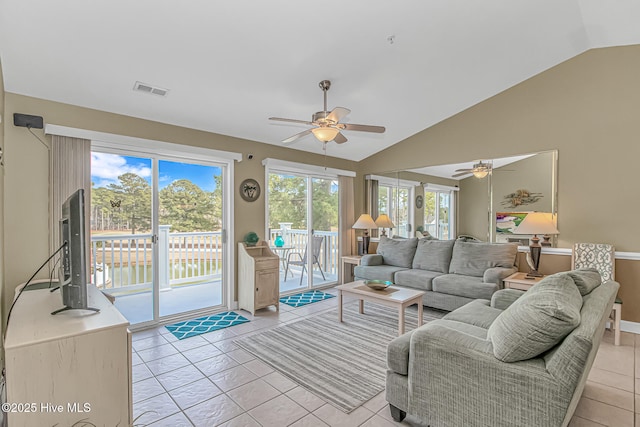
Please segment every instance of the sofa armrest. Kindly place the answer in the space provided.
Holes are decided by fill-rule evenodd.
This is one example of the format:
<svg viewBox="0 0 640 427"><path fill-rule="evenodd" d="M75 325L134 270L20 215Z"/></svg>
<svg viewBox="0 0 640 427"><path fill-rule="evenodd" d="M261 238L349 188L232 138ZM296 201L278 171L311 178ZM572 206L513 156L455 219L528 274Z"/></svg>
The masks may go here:
<svg viewBox="0 0 640 427"><path fill-rule="evenodd" d="M383 263L383 259L382 255L376 254L367 254L369 255L364 255L361 259L360 265L367 266L371 266L382 265Z"/></svg>
<svg viewBox="0 0 640 427"><path fill-rule="evenodd" d="M492 267L484 271L483 278L483 283L493 283L497 284L501 289L503 285L503 280L513 274L517 271L516 267L511 267L507 268L501 267Z"/></svg>
<svg viewBox="0 0 640 427"><path fill-rule="evenodd" d="M398 374L403 375L408 375L410 342L413 331L410 331L402 335L393 339L387 346L387 364L389 369Z"/></svg>
<svg viewBox="0 0 640 427"><path fill-rule="evenodd" d="M432 425L463 426L468 425L517 426L561 426L572 396L565 388L560 387L552 375L546 370L544 358L535 358L519 362L509 363L502 362L494 357L491 342L449 326L432 322L425 327L415 330L411 338L409 369L409 393L408 412Z"/></svg>
<svg viewBox="0 0 640 427"><path fill-rule="evenodd" d="M514 289L503 289L496 292L492 295L490 307L498 309L503 310L507 308L521 296L525 293L525 291Z"/></svg>

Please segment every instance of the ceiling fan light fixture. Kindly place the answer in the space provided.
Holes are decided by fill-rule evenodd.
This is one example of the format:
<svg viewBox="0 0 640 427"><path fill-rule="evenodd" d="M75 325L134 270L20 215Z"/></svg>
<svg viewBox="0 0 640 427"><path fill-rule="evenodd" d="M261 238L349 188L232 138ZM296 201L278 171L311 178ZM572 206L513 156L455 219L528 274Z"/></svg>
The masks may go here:
<svg viewBox="0 0 640 427"><path fill-rule="evenodd" d="M339 133L339 129L331 127L319 127L312 129L312 132L317 139L322 142L328 142L333 140Z"/></svg>
<svg viewBox="0 0 640 427"><path fill-rule="evenodd" d="M490 171L486 168L482 168L484 169L478 169L473 171L473 174L475 178L481 179L487 176L489 172Z"/></svg>

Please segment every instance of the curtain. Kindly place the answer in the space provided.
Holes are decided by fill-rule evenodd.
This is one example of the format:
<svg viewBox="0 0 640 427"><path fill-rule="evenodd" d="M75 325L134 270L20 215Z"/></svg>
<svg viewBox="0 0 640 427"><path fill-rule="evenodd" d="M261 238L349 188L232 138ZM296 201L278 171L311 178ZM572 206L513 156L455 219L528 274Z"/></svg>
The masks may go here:
<svg viewBox="0 0 640 427"><path fill-rule="evenodd" d="M53 135L50 159L49 209L50 215L50 252L52 253L60 247L59 222L61 215L61 206L68 197L77 190L81 188L85 189L85 231L87 254L87 266L90 266L90 235L91 159L91 140ZM91 269L87 268L89 274Z"/></svg>
<svg viewBox="0 0 640 427"><path fill-rule="evenodd" d="M379 214L379 181L372 179L368 180L369 184L369 188L368 192L369 196L369 202L368 209L369 207L369 212L374 221L378 218ZM378 237L379 231L378 229L372 229L371 232L371 237ZM391 212L386 212L390 216L391 218Z"/></svg>
<svg viewBox="0 0 640 427"><path fill-rule="evenodd" d="M339 186L339 229L341 256L357 254L357 248L355 234L355 230L351 227L355 222L354 191L354 177L338 176Z"/></svg>

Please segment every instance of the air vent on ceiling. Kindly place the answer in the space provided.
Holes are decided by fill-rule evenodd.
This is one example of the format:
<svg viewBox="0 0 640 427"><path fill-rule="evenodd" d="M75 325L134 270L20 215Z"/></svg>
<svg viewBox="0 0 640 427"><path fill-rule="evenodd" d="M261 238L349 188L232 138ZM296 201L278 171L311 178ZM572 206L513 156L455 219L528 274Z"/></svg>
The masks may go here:
<svg viewBox="0 0 640 427"><path fill-rule="evenodd" d="M165 97L170 90L163 88L144 83L137 81L134 86L134 90L142 92L156 95Z"/></svg>

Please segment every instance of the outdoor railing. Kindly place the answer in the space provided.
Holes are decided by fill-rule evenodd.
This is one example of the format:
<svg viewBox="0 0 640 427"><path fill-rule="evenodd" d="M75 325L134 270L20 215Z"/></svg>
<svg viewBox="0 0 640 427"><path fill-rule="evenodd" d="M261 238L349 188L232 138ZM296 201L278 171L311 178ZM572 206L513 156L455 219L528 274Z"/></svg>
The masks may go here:
<svg viewBox="0 0 640 427"><path fill-rule="evenodd" d="M222 232L211 232L169 233L169 226L160 226L158 252L160 289L176 284L195 283L221 278L222 264ZM92 251L92 282L103 289L138 290L149 288L152 283L152 234L125 234L121 235L91 235Z"/></svg>
<svg viewBox="0 0 640 427"><path fill-rule="evenodd" d="M313 235L325 237L322 243L319 258L320 265L324 272L330 275L338 276L339 260L339 245L338 232L326 231L321 231L315 230ZM277 235L281 235L285 241L285 246L290 246L293 248L287 253L298 252L302 257L308 241L308 235L307 230L293 229L270 229L270 243L274 242Z"/></svg>
<svg viewBox="0 0 640 427"><path fill-rule="evenodd" d="M132 292L151 288L153 273L152 269L153 253L152 233L142 234L91 235L92 263L92 282L101 288ZM222 277L222 232L169 232L169 226L160 226L158 244L158 279L161 289L174 285L217 280ZM325 273L337 277L339 264L338 233L329 231L314 231L315 236L324 236L319 258L320 265ZM292 247L288 253L297 252L303 255L308 239L307 230L288 229L285 234L286 245ZM272 229L270 242L274 241L277 234L283 234L283 230Z"/></svg>

